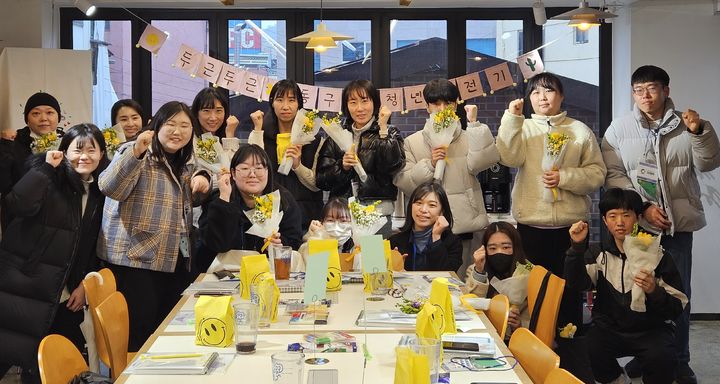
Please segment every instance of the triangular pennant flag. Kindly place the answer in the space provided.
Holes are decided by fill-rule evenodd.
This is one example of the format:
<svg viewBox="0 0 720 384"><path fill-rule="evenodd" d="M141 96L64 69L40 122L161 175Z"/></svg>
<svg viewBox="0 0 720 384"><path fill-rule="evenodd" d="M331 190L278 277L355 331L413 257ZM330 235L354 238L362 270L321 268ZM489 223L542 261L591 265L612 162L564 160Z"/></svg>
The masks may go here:
<svg viewBox="0 0 720 384"><path fill-rule="evenodd" d="M518 57L517 60L520 69L525 79L529 79L535 75L544 72L544 65L541 58L538 50L534 50Z"/></svg>
<svg viewBox="0 0 720 384"><path fill-rule="evenodd" d="M484 71L488 80L488 82L492 91L496 91L513 85L514 82L507 62L502 63L497 65L486 69Z"/></svg>
<svg viewBox="0 0 720 384"><path fill-rule="evenodd" d="M192 76L199 63L202 58L202 54L191 47L181 43L181 46L178 52L174 66L186 72Z"/></svg>
<svg viewBox="0 0 720 384"><path fill-rule="evenodd" d="M157 55L157 53L167 39L168 35L164 32L157 28L149 24L148 24L135 47L141 47Z"/></svg>
<svg viewBox="0 0 720 384"><path fill-rule="evenodd" d="M484 93L480 80L479 72L475 72L456 78L456 84L458 88L460 95L463 100L468 100L472 98L482 96Z"/></svg>
<svg viewBox="0 0 720 384"><path fill-rule="evenodd" d="M381 105L386 106L390 111L395 112L401 112L403 109L403 93L402 88L385 88L385 89L379 89L381 101Z"/></svg>
<svg viewBox="0 0 720 384"><path fill-rule="evenodd" d="M274 85L277 83L277 80L271 79L272 78L267 78L263 88L262 99L264 101L269 101L270 94Z"/></svg>

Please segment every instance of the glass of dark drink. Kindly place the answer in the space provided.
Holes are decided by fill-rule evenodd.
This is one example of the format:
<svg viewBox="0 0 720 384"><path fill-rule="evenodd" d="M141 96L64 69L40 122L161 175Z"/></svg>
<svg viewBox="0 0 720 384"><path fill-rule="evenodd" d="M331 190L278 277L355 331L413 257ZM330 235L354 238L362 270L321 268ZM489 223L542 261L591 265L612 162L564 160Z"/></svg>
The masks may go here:
<svg viewBox="0 0 720 384"><path fill-rule="evenodd" d="M275 280L285 280L289 279L290 273L292 253L292 247L288 246L274 246L272 250L273 254L273 259L275 275Z"/></svg>
<svg viewBox="0 0 720 384"><path fill-rule="evenodd" d="M250 302L241 302L234 305L235 342L236 350L237 354L255 354L258 330L258 321L259 309L258 304Z"/></svg>

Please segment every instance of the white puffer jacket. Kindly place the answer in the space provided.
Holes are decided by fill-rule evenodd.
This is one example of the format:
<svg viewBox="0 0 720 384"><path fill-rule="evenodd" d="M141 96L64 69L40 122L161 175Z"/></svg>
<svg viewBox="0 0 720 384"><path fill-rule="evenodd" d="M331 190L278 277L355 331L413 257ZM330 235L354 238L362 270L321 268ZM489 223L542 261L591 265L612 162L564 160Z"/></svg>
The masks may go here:
<svg viewBox="0 0 720 384"><path fill-rule="evenodd" d="M606 184L607 188L616 187L641 191L637 181L638 163L648 151L654 151L658 167L659 185L663 198L661 203L672 224L669 233L697 231L706 225L699 184L695 171L706 172L720 167L720 146L717 135L710 123L703 120L701 134L693 134L688 131L682 119L680 111L676 111L672 100L667 98L665 108L665 112L657 129L652 131L636 104L632 113L613 121L605 133L602 145L602 154L608 169Z"/></svg>

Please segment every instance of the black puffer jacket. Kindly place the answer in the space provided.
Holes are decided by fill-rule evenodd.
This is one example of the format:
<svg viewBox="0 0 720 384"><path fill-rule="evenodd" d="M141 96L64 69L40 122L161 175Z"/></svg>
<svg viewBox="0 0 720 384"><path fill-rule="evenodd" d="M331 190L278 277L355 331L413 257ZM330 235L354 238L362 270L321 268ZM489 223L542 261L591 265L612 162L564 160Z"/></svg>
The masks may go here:
<svg viewBox="0 0 720 384"><path fill-rule="evenodd" d="M324 142L319 154L316 173L316 181L318 188L329 191L331 196L339 196L346 197L352 194L351 184L353 180L357 181L359 186L357 198L361 200L396 200L397 189L393 182L394 175L404 167L405 161L405 156L403 148L403 139L396 127L390 127L386 138L380 138L378 125L375 121L369 129L361 133L356 153L368 177L366 182L362 183L353 168L348 171L343 170L342 161L344 153L334 141L329 139ZM345 126L345 129L351 130L350 126Z"/></svg>
<svg viewBox="0 0 720 384"><path fill-rule="evenodd" d="M79 177L65 159L56 169L46 163L42 154L29 158L31 168L15 185L6 198L7 205L12 211L14 218L5 231L0 246L0 332L0 365L19 365L30 368L37 365L37 349L40 341L47 333L53 321L62 291L66 285L71 293L81 282L87 272L97 269L98 261L95 250L104 201L95 181L91 184L84 214L81 219L82 196L85 190Z"/></svg>
<svg viewBox="0 0 720 384"><path fill-rule="evenodd" d="M278 166L277 151L277 137L278 131L276 126L270 123L265 125L263 129L263 135L264 147L269 157L272 168L274 173L273 177L276 183L282 185L292 194L302 211L302 228L307 229L311 220L322 219L320 216L323 205L323 194L321 190L317 191L312 191L302 184L295 173L291 170L287 176L277 173ZM316 137L312 143L302 146L300 163L311 170L314 165L316 152L320 143L320 138Z"/></svg>

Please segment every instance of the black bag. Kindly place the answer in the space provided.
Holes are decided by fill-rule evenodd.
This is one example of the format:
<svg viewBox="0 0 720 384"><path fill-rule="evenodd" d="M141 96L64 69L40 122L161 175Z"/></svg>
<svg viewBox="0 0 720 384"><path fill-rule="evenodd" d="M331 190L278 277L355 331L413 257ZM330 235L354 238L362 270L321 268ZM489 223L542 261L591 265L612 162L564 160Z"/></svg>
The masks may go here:
<svg viewBox="0 0 720 384"><path fill-rule="evenodd" d="M72 378L68 384L112 384L113 382L111 378L89 371L85 371Z"/></svg>

